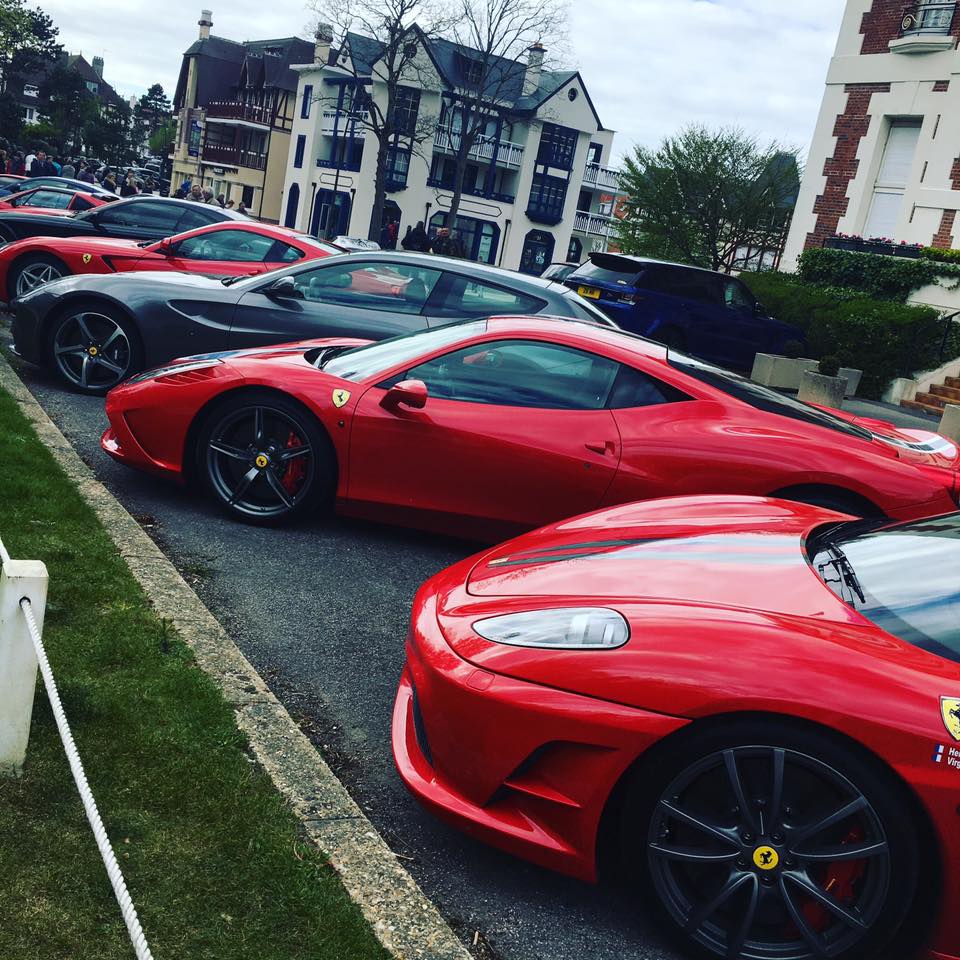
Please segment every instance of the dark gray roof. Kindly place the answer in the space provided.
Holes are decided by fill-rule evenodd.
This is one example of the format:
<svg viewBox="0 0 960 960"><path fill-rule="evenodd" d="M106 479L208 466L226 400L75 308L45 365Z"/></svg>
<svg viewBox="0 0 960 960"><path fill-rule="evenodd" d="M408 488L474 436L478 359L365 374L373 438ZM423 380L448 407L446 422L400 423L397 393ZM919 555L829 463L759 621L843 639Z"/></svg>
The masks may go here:
<svg viewBox="0 0 960 960"><path fill-rule="evenodd" d="M349 51L353 60L356 73L362 76L369 76L372 71L372 65L381 57L386 45L375 39L367 37L357 33L349 32L346 37L345 46L349 47Z"/></svg>

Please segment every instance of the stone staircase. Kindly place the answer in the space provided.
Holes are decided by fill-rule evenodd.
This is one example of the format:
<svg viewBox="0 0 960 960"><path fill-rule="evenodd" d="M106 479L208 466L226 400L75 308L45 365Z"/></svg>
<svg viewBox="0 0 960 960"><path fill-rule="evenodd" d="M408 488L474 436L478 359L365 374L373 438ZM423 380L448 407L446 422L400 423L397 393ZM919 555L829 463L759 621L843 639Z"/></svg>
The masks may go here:
<svg viewBox="0 0 960 960"><path fill-rule="evenodd" d="M931 385L929 391L916 393L915 399L911 400L902 399L899 404L906 409L919 411L939 417L943 415L946 404L955 404L960 405L960 377L946 377L944 383Z"/></svg>

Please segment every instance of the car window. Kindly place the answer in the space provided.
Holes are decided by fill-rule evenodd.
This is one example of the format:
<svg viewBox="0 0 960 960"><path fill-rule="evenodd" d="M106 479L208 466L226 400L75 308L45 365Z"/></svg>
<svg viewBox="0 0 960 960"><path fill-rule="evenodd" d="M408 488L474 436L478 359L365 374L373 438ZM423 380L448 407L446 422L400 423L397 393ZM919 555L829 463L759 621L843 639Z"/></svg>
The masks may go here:
<svg viewBox="0 0 960 960"><path fill-rule="evenodd" d="M209 232L186 238L178 243L175 248L176 254L185 259L205 261L264 262L274 243L273 238L242 230L220 230Z"/></svg>
<svg viewBox="0 0 960 960"><path fill-rule="evenodd" d="M445 276L444 285L438 297L430 306L429 315L444 318L466 318L478 316L505 315L539 313L546 305L546 301L537 297L503 287L456 274L449 273Z"/></svg>
<svg viewBox="0 0 960 960"><path fill-rule="evenodd" d="M401 379L418 379L426 384L431 397L477 403L536 408L557 409L597 410L604 407L619 366L614 360L555 344L530 341L495 341L470 346L441 356L408 370Z"/></svg>
<svg viewBox="0 0 960 960"><path fill-rule="evenodd" d="M265 259L269 262L274 263L292 263L303 258L304 254L302 251L284 242L278 240L274 242Z"/></svg>
<svg viewBox="0 0 960 960"><path fill-rule="evenodd" d="M441 276L440 271L405 264L381 262L365 262L351 258L347 261L293 274L294 282L306 301L412 314L420 313L426 301Z"/></svg>
<svg viewBox="0 0 960 960"><path fill-rule="evenodd" d="M95 205L87 199L79 194L75 194L70 201L68 208L75 211L81 211L90 209Z"/></svg>
<svg viewBox="0 0 960 960"><path fill-rule="evenodd" d="M221 222L220 219L199 205L194 206L178 208L182 214L176 226L177 231L184 232L217 222Z"/></svg>
<svg viewBox="0 0 960 960"><path fill-rule="evenodd" d="M721 280L719 276L705 271L666 266L649 271L642 285L649 290L703 303L718 306L723 302Z"/></svg>
<svg viewBox="0 0 960 960"><path fill-rule="evenodd" d="M623 409L644 407L685 401L693 399L678 389L632 367L621 365L606 405L612 409Z"/></svg>
<svg viewBox="0 0 960 960"><path fill-rule="evenodd" d="M581 282L585 285L595 282L627 287L639 285L643 272L640 264L635 265L625 260L603 267L588 261L582 264L567 278L569 282Z"/></svg>
<svg viewBox="0 0 960 960"><path fill-rule="evenodd" d="M724 300L725 304L728 308L754 311L755 300L745 287L738 281L734 279L726 279L722 281Z"/></svg>
<svg viewBox="0 0 960 960"><path fill-rule="evenodd" d="M51 209L66 209L71 198L70 194L56 190L39 188L27 196L17 201L15 206L33 206Z"/></svg>
<svg viewBox="0 0 960 960"><path fill-rule="evenodd" d="M130 226L148 230L162 236L174 233L183 209L177 204L169 204L163 201L133 201L120 205L105 207L97 213L97 222L102 225L111 226Z"/></svg>

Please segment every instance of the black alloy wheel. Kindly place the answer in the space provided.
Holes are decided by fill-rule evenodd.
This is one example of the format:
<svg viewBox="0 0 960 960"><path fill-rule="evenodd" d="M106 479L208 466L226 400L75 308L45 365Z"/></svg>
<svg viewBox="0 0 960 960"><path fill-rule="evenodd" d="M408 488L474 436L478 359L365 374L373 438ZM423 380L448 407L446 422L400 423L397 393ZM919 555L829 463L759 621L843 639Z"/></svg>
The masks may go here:
<svg viewBox="0 0 960 960"><path fill-rule="evenodd" d="M92 304L78 304L65 311L54 324L50 342L50 366L67 384L79 391L91 394L103 394L137 371L141 365L139 341L129 321L108 305Z"/></svg>
<svg viewBox="0 0 960 960"><path fill-rule="evenodd" d="M677 763L666 762L657 769L667 773L651 787L635 785L632 796L643 794L647 820L627 828L627 849L643 862L644 883L663 907L676 933L700 955L738 960L813 960L894 957L892 944L905 925L916 899L920 843L912 815L897 786L855 754L845 756L833 743L785 729L783 737L771 737L769 730L750 737L691 741Z"/></svg>
<svg viewBox="0 0 960 960"><path fill-rule="evenodd" d="M199 437L197 461L208 486L220 505L231 515L246 522L260 524L283 522L313 511L325 497L332 496L336 478L330 442L319 423L296 403L281 396L265 395L229 398L211 413Z"/></svg>

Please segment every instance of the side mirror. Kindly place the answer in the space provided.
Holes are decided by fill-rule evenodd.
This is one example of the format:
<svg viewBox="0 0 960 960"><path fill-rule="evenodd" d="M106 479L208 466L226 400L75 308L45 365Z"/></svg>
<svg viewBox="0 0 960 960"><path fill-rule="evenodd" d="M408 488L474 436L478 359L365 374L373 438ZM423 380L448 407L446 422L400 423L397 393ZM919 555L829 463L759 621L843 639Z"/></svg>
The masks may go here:
<svg viewBox="0 0 960 960"><path fill-rule="evenodd" d="M165 256L170 256L174 255L176 251L174 245L164 242L160 242L155 248L155 253Z"/></svg>
<svg viewBox="0 0 960 960"><path fill-rule="evenodd" d="M416 409L421 409L425 407L428 396L428 390L425 384L419 380L406 380L398 383L389 389L381 401L381 405L386 408L396 407L401 405Z"/></svg>
<svg viewBox="0 0 960 960"><path fill-rule="evenodd" d="M297 286L292 276L285 276L280 278L263 289L263 293L272 299L282 300L283 299L304 299L303 293Z"/></svg>

